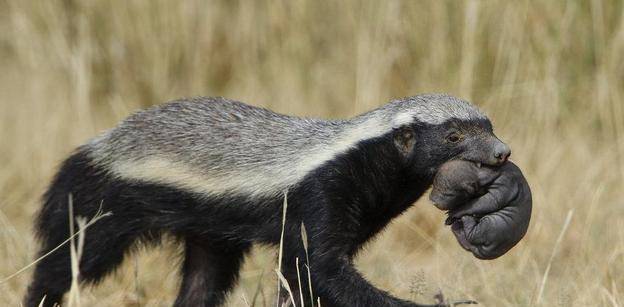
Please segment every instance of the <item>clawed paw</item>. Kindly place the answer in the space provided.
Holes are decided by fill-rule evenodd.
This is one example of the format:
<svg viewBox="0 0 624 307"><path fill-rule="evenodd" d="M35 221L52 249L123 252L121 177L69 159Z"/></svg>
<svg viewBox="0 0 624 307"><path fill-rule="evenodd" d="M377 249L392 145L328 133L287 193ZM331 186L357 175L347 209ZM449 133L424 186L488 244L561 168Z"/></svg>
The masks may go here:
<svg viewBox="0 0 624 307"><path fill-rule="evenodd" d="M459 301L451 302L446 301L442 293L440 292L433 297L436 301L436 307L451 307L459 305L477 304L479 303L473 300L463 300Z"/></svg>

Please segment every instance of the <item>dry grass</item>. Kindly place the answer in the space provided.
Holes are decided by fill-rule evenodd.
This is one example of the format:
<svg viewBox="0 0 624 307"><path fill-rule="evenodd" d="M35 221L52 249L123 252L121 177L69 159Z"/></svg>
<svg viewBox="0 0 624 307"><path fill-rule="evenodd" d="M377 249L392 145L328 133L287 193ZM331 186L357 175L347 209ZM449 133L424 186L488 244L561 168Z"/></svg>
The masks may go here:
<svg viewBox="0 0 624 307"><path fill-rule="evenodd" d="M624 302L624 138L624 9L621 1L365 1L285 1L281 2L157 1L42 1L0 0L0 12L0 202L0 277L7 276L32 261L35 246L31 234L31 217L38 206L38 199L60 160L75 147L139 108L184 96L226 96L287 113L310 116L342 117L359 113L393 98L425 92L449 92L476 102L490 115L500 136L512 145L514 160L522 167L534 191L534 213L528 235L512 252L495 261L479 261L461 249L443 225L443 215L424 200L399 219L361 255L358 267L377 285L405 298L428 302L439 288L452 298L474 298L486 306L623 306ZM121 271L93 290L82 290L80 299L84 306L170 305L177 287L176 268L170 265L175 251L160 249L130 257ZM259 249L246 263L241 285L230 299L230 305L238 307L258 293L257 306L270 306L275 290L275 250ZM0 285L0 306L18 306L30 274L26 273ZM570 210L574 210L566 230L563 225Z"/></svg>

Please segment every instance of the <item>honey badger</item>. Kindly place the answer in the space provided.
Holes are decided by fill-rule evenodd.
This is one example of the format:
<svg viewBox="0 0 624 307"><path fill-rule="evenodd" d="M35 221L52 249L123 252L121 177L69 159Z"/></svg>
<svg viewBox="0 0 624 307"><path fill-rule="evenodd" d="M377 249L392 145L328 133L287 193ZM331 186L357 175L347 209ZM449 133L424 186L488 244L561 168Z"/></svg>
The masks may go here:
<svg viewBox="0 0 624 307"><path fill-rule="evenodd" d="M280 241L284 196L287 192L288 205L283 240L282 273L292 287L299 285L296 262L298 258L305 303L310 302L305 265L309 266L314 298L319 297L323 306L424 306L396 298L370 284L354 268L353 259L361 246L414 203L428 189L439 166L452 159L461 159L489 165L500 165L507 160L511 150L493 134L491 121L471 103L443 94L429 94L394 100L379 108L347 120L326 120L288 116L223 98L200 98L176 101L139 112L122 121L119 125L81 146L63 163L46 193L35 225L43 256L69 237L68 195L72 194L74 216L93 217L99 209L113 214L88 227L80 265L80 280L83 284L96 283L115 269L137 242L156 242L163 233L183 241L185 251L181 270L182 280L175 306L216 306L222 304L229 290L235 285L243 258L254 243L277 245ZM25 300L25 306L37 306L45 295L44 307L60 303L71 282L70 249L65 245L38 263ZM309 264L303 246L300 228L303 222L307 231Z"/></svg>

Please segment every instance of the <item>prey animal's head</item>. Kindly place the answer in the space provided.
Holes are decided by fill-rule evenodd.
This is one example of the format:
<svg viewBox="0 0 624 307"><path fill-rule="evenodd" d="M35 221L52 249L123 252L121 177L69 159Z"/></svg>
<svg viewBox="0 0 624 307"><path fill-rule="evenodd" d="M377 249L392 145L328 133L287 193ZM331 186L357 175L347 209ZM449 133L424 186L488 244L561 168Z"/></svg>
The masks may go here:
<svg viewBox="0 0 624 307"><path fill-rule="evenodd" d="M511 153L509 146L504 143L494 134L490 120L474 106L470 103L451 96L440 94L433 94L411 97L394 101L384 108L393 109L394 114L393 123L395 144L399 150L419 172L425 172L430 175L435 174L440 166L447 161L458 159L470 161L478 165L499 166L506 162Z"/></svg>
<svg viewBox="0 0 624 307"><path fill-rule="evenodd" d="M472 199L486 193L486 188L497 178L498 174L487 167L479 167L474 163L461 160L453 160L442 165L439 170L434 179L430 198L436 207L441 210L451 210L465 204Z"/></svg>

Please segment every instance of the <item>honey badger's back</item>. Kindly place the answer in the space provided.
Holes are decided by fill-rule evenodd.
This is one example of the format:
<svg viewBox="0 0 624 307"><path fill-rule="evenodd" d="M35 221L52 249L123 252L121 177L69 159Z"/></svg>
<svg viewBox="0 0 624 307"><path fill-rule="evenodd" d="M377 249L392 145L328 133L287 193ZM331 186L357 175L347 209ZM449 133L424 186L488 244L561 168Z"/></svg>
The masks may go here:
<svg viewBox="0 0 624 307"><path fill-rule="evenodd" d="M344 122L300 118L278 114L268 110L221 98L200 98L190 100L178 101L137 113L127 119L116 128L93 140L85 149L98 165L104 166L114 174L123 178L163 183L205 194L215 194L227 192L240 193L251 195L279 193L291 183L300 178L314 163L310 156L317 160L324 149L330 148L337 135L344 127Z"/></svg>

